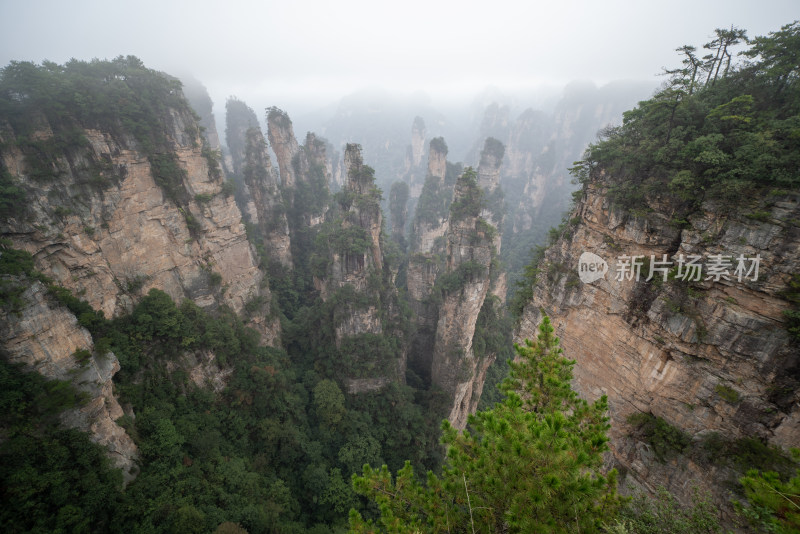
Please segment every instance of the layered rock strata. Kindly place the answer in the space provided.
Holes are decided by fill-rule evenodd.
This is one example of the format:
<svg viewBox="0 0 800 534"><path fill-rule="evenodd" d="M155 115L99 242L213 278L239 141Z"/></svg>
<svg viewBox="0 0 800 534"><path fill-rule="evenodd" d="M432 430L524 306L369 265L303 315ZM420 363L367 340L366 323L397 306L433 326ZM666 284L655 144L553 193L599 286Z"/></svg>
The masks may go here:
<svg viewBox="0 0 800 534"><path fill-rule="evenodd" d="M638 439L627 417L642 412L660 418L690 436L689 451L697 451L712 432L727 442L753 437L786 450L800 443L799 350L787 330L787 289L800 264L800 197L788 193L755 201L746 209L769 215L753 218L707 203L680 223L671 219L672 206L655 201L635 214L612 209L601 181L590 182L572 215L575 225L545 255L530 304L525 308L516 339L533 338L543 310L550 316L567 357L576 360L574 386L589 401L607 394L610 408L612 461L627 473L627 482L653 490L663 485L685 503L691 502L693 485L712 491L723 507L729 502L724 490L732 475L723 467L701 463L690 453L665 463L658 461L650 445ZM687 266L691 262L700 265L701 273Z"/></svg>
<svg viewBox="0 0 800 534"><path fill-rule="evenodd" d="M114 466L121 469L126 482L132 480L138 472L136 461L139 449L125 431L116 422L124 413L114 395L112 377L121 368L114 353L93 356L81 364L75 357L76 352L92 353L94 346L92 338L88 331L79 325L74 315L47 295L47 288L35 280L21 295L22 306L16 311L0 311L0 346L10 362L24 364L28 370L38 372L47 378L72 382L78 389L87 393L91 399L83 407L66 410L62 415L62 422L70 427L88 432L92 441L106 447Z"/></svg>

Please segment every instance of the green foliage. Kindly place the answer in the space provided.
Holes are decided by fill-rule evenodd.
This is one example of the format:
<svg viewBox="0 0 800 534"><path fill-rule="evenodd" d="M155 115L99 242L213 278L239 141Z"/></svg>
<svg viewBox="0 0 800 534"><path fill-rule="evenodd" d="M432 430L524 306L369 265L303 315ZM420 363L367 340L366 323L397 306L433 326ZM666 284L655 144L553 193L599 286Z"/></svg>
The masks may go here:
<svg viewBox="0 0 800 534"><path fill-rule="evenodd" d="M451 222L456 222L471 217L479 218L483 204L483 193L477 182L477 173L469 166L456 182L455 196L450 208L450 218Z"/></svg>
<svg viewBox="0 0 800 534"><path fill-rule="evenodd" d="M354 489L377 502L381 514L378 522L365 521L360 513L351 510L350 523L353 532L551 532L596 531L603 520L615 517L619 504L616 489L616 471L602 475L602 454L607 448L607 405L605 397L591 405L580 399L570 387L573 362L564 358L546 316L541 324L537 342L515 347L521 360L512 364L509 378L503 386L507 399L493 409L469 417L469 431L458 432L445 421L443 425L443 441L448 447L447 460L440 477L428 471L427 484L423 485L415 477L413 468L408 462L393 481L387 465L378 471L364 465L363 476L353 478Z"/></svg>
<svg viewBox="0 0 800 534"><path fill-rule="evenodd" d="M796 187L800 180L800 142L797 133L800 126L800 86L796 63L790 65L800 49L800 23L795 22L768 36L755 38L744 54L753 60L737 66L730 64L730 55L723 57L725 50L743 38L741 30L718 30L716 40L708 45L718 53L704 63L693 55L693 47L684 47L689 67L675 71L669 85L648 101L640 102L637 108L625 113L622 127L606 129L604 140L590 147L583 158L571 171L583 184L592 177L599 178L598 170L603 168L610 196L616 204L628 209L645 207L648 197L671 195L687 212L709 198L720 200L732 207L758 190L770 187ZM698 69L706 69L705 77L698 75Z"/></svg>
<svg viewBox="0 0 800 534"><path fill-rule="evenodd" d="M407 210L407 206L410 190L408 184L402 181L397 181L392 184L389 196L389 211L391 219L392 229L393 235L403 235L405 225Z"/></svg>
<svg viewBox="0 0 800 534"><path fill-rule="evenodd" d="M0 162L0 219L4 219L12 217L18 217L24 212L26 195L24 189L18 184L7 170L2 162Z"/></svg>
<svg viewBox="0 0 800 534"><path fill-rule="evenodd" d="M319 382L314 389L314 403L316 407L316 413L321 423L332 430L341 422L343 416L346 412L344 401L344 396L337 384L331 380L327 379Z"/></svg>
<svg viewBox="0 0 800 534"><path fill-rule="evenodd" d="M735 404L739 402L740 396L738 392L731 388L722 384L718 384L715 388L715 391L722 399L731 404Z"/></svg>
<svg viewBox="0 0 800 534"><path fill-rule="evenodd" d="M792 274L791 278L786 289L782 292L781 296L791 304L792 308L783 312L786 322L786 327L792 339L796 342L800 342L800 274Z"/></svg>
<svg viewBox="0 0 800 534"><path fill-rule="evenodd" d="M10 241L0 243L0 275L11 275L32 274L34 267L33 259L29 252L16 249L10 248Z"/></svg>
<svg viewBox="0 0 800 534"><path fill-rule="evenodd" d="M448 152L448 147L443 137L435 137L430 142L430 150L435 151L442 153L446 155Z"/></svg>
<svg viewBox="0 0 800 534"><path fill-rule="evenodd" d="M787 480L782 480L778 473L770 471L761 472L756 469L750 469L739 481L744 489L745 496L748 500L748 504L737 503L737 509L748 521L752 525L762 531L783 534L795 534L800 533L800 471L796 471L793 477Z"/></svg>
<svg viewBox="0 0 800 534"><path fill-rule="evenodd" d="M7 311L18 312L23 305L22 295L29 285L30 280L38 280L43 283L50 284L50 279L35 270L32 256L28 252L12 248L12 241L0 237L0 307Z"/></svg>
<svg viewBox="0 0 800 534"><path fill-rule="evenodd" d="M640 412L629 415L626 421L634 427L635 435L649 444L658 460L664 462L673 455L682 453L690 445L690 438L679 429L671 425L663 419L648 413Z"/></svg>
<svg viewBox="0 0 800 534"><path fill-rule="evenodd" d="M504 155L505 148L502 142L492 137L488 137L485 141L483 150L481 152L481 157L489 156L493 156L496 160L501 161Z"/></svg>
<svg viewBox="0 0 800 534"><path fill-rule="evenodd" d="M64 156L86 148L89 144L81 132L87 128L100 128L122 139L132 135L140 150L146 154L156 181L163 189L167 197L178 203L185 203L187 199L183 183L185 172L179 165L167 135L171 128L171 109L192 112L182 95L180 81L149 69L135 56L120 57L110 61L94 60L90 62L72 60L62 66L49 62L38 65L26 62L12 62L0 71L0 115L6 117L17 136L16 144L25 156L28 175L34 180L51 180L66 170L61 168ZM104 186L107 167L104 162L91 160L89 165L90 183ZM35 139L33 134L42 114L53 131L52 139Z"/></svg>
<svg viewBox="0 0 800 534"><path fill-rule="evenodd" d="M546 248L540 246L531 250L532 259L524 268L521 278L516 283L516 289L509 303L509 311L516 320L519 321L526 305L530 302L533 297L534 288L541 270L541 266Z"/></svg>
<svg viewBox="0 0 800 534"><path fill-rule="evenodd" d="M628 534L649 534L722 533L717 507L711 500L711 496L707 493L703 493L695 489L691 507L682 507L668 491L661 486L654 497L639 494L622 509L621 518L616 522L617 531L610 527L609 532L618 532Z"/></svg>
<svg viewBox="0 0 800 534"><path fill-rule="evenodd" d="M478 409L482 411L493 407L496 402L501 402L503 398L498 386L506 378L509 369L508 360L512 358L514 354L511 333L513 329L511 319L498 297L493 295L487 295L476 322L475 331L472 342L473 352L476 358L484 358L490 355L494 356L495 360L488 370Z"/></svg>
<svg viewBox="0 0 800 534"><path fill-rule="evenodd" d="M459 291L465 287L468 283L485 275L487 269L480 263L473 260L468 260L458 265L455 270L441 275L437 278L433 289L432 294L437 295L441 293L447 294Z"/></svg>
<svg viewBox="0 0 800 534"><path fill-rule="evenodd" d="M734 439L726 438L715 432L703 436L700 445L700 454L699 459L714 465L731 467L742 473L754 468L764 471L775 471L787 476L792 471L796 464L779 448L765 443L755 437L743 437Z"/></svg>
<svg viewBox="0 0 800 534"><path fill-rule="evenodd" d="M22 366L10 364L0 357L0 433L4 434L0 448L0 495L4 504L0 509L0 527L5 532L37 532L111 530L114 511L121 500L121 477L118 471L111 469L103 447L90 442L87 435L78 431L59 429L58 416L63 410L81 406L86 400L86 394L77 392L69 382L47 380L35 372L24 372Z"/></svg>

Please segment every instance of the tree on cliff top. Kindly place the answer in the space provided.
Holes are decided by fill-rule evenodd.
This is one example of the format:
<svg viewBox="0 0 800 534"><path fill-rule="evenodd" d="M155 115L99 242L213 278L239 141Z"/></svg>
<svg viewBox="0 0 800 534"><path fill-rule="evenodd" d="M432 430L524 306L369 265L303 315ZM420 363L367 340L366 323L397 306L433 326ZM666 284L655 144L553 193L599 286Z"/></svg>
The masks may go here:
<svg viewBox="0 0 800 534"><path fill-rule="evenodd" d="M601 141L590 146L583 158L571 171L584 184L593 179L606 183L610 199L620 207L641 209L649 198L668 196L682 205L685 212L696 209L706 200L720 200L737 209L743 200L758 196L760 191L781 188L795 191L800 183L800 139L798 132L800 115L800 21L796 21L767 36L755 37L741 54L749 60L731 65L731 47L745 38L742 29L716 30L717 38L704 46L715 53L700 59L691 45L677 49L685 56L682 68L666 71L671 77L664 89L624 114L623 125L603 130Z"/></svg>
<svg viewBox="0 0 800 534"><path fill-rule="evenodd" d="M564 358L547 316L540 324L537 341L515 346L518 358L511 366L510 376L501 387L508 396L493 409L469 417L469 431L458 432L446 420L443 424L443 443L448 446L447 460L440 477L428 471L426 485L417 480L408 461L394 480L385 464L379 471L364 465L363 477L353 477L354 489L377 502L380 511L378 521L366 520L356 511L350 511L352 532L483 532L596 532L602 522L616 515L620 502L616 492L616 472L602 473L602 454L607 448L607 402L605 396L591 404L579 398L570 386L574 361Z"/></svg>

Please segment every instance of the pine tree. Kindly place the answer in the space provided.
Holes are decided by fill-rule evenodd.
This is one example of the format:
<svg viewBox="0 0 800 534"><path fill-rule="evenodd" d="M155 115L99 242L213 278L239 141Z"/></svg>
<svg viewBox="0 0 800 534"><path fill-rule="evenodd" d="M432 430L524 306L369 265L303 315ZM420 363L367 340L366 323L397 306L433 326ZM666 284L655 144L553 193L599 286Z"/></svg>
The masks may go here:
<svg viewBox="0 0 800 534"><path fill-rule="evenodd" d="M511 365L510 375L502 386L507 398L493 409L470 416L467 431L459 432L445 421L443 425L443 443L448 446L447 460L440 477L428 472L426 485L417 480L409 463L399 471L394 482L386 465L378 471L364 465L363 477L354 477L354 489L377 502L382 516L377 522L365 521L358 512L351 511L352 532L434 532L467 533L532 532L553 533L598 531L601 521L608 521L616 515L620 502L616 492L616 471L602 474L602 453L607 450L607 401L605 396L591 404L579 398L570 385L574 362L565 358L546 315L540 325L537 341L515 346L518 357Z"/></svg>

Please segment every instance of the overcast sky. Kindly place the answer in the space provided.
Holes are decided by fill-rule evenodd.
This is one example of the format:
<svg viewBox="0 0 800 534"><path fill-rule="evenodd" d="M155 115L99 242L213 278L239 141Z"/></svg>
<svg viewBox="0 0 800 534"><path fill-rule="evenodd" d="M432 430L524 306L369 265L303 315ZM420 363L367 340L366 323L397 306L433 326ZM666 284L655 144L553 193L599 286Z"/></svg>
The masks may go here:
<svg viewBox="0 0 800 534"><path fill-rule="evenodd" d="M173 73L190 72L208 87L217 107L232 93L246 100L257 96L282 107L285 101L309 97L324 103L368 85L403 91L422 90L434 95L474 92L490 84L499 87L562 83L575 79L586 79L601 83L618 79L654 79L662 66L674 66L679 62L673 50L683 44L703 45L717 27L735 26L747 29L749 36L763 35L800 17L800 3L796 0L637 0L496 0L470 1L405 0L392 3L380 0L230 1L109 0L0 0L0 67L12 60L65 62L71 58L90 59L132 54L141 58L147 66Z"/></svg>

